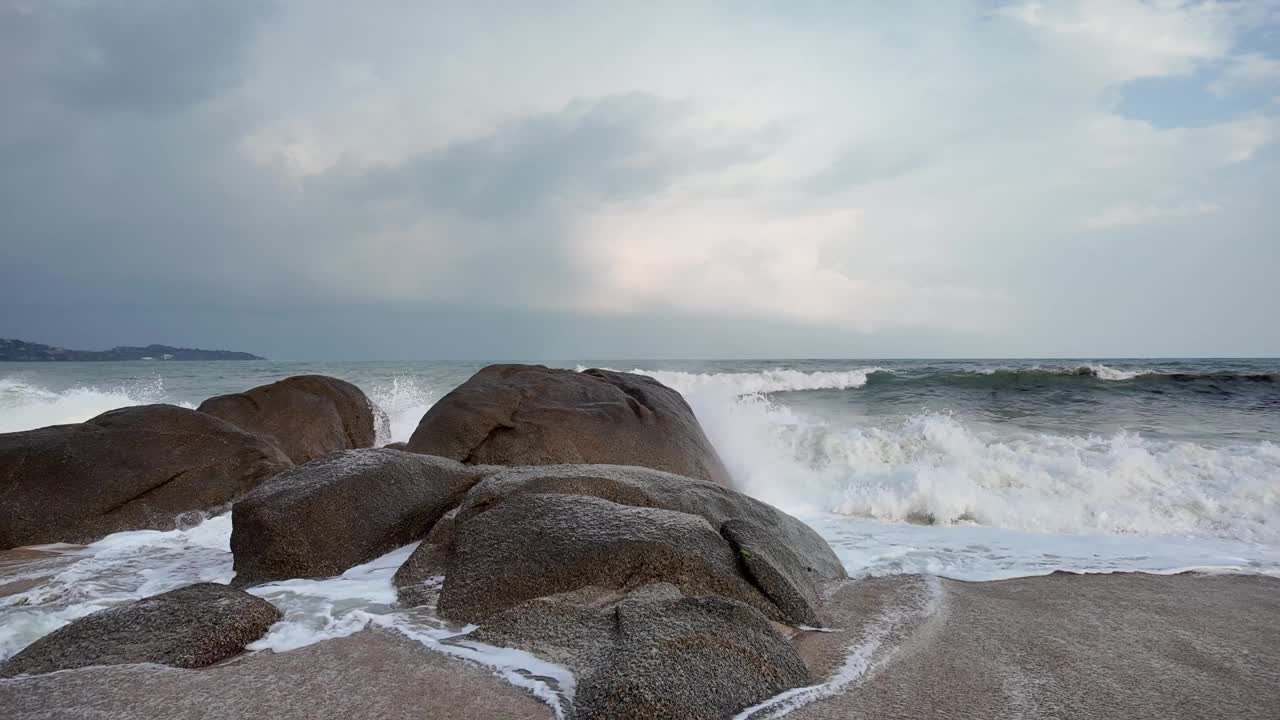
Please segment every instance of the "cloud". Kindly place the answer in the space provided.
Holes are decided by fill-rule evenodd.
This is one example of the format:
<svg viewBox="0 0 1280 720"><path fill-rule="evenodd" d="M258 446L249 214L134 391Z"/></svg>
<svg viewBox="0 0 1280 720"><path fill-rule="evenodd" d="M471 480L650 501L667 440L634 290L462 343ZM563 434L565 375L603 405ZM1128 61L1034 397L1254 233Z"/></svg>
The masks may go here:
<svg viewBox="0 0 1280 720"><path fill-rule="evenodd" d="M1194 205L1176 206L1159 206L1155 205L1135 206L1131 205L1111 207L1096 215L1086 218L1083 224L1088 229L1108 229L1191 218L1219 213L1224 210L1219 203L1203 202Z"/></svg>
<svg viewBox="0 0 1280 720"><path fill-rule="evenodd" d="M1275 2L1123 2L919 2L813 7L671 3L648 7L554 5L534 11L522 4L297 4L56 2L0 5L0 238L0 303L40 301L66 315L121 302L175 328L207 313L164 311L178 296L192 308L224 308L232 319L214 330L233 334L243 313L287 314L292 333L332 334L333 308L360 308L370 316L486 312L506 319L509 357L539 336L585 348L595 336L634 349L601 326L701 328L727 351L752 346L751 326L766 327L794 354L887 347L994 354L1037 354L1067 336L1096 352L1136 337L1156 349L1162 321L1136 329L1109 307L1145 302L1181 303L1187 288L1163 285L1203 243L1190 219L1213 213L1223 253L1246 253L1256 261L1232 278L1205 277L1203 311L1239 319L1234 342L1252 348L1271 282L1253 269L1280 262L1273 233L1280 217L1266 190L1280 182L1280 111L1265 99L1273 58L1244 40L1275 30ZM1195 127L1122 115L1119 101L1136 80L1157 78L1219 85L1215 120ZM1064 276L1063 249L1102 229L1122 240L1108 247L1107 271Z"/></svg>
<svg viewBox="0 0 1280 720"><path fill-rule="evenodd" d="M1223 96L1242 91L1248 90L1273 88L1280 85L1280 59L1270 57L1257 53L1246 53L1232 58L1219 76L1208 86L1212 93Z"/></svg>

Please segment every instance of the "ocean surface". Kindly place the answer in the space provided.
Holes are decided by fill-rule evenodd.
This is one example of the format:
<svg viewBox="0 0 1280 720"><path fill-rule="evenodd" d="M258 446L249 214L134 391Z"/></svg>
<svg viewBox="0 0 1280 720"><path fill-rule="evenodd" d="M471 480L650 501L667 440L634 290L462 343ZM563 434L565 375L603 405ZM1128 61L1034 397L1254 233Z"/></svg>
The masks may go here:
<svg viewBox="0 0 1280 720"><path fill-rule="evenodd" d="M971 581L1050 573L1055 570L1177 572L1189 569L1280 575L1280 360L878 360L675 361L621 360L557 362L565 368L605 367L649 374L684 394L743 491L803 518L828 539L852 575L924 573ZM193 407L206 397L245 389L296 374L323 372L360 385L391 417L391 440L406 440L427 408L481 366L467 363L133 362L128 363L0 364L0 433L84 420L112 408L160 401ZM221 515L187 531L118 533L86 547L52 547L22 571L40 580L28 591L0 599L0 658L8 656L41 635L95 609L199 580L230 580L229 517ZM551 701L573 680L521 653L475 646L432 617L395 611L389 576L412 548L405 548L334 579L286 581L253 589L287 611L286 619L253 647L287 650L374 624L393 626L433 647L488 663Z"/></svg>

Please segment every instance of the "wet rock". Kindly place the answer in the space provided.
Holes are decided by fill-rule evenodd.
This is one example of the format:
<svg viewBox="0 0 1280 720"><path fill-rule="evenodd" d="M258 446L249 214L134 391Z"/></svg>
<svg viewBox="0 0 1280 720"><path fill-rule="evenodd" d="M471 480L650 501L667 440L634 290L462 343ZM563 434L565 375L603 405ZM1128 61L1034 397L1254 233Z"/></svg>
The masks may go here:
<svg viewBox="0 0 1280 720"><path fill-rule="evenodd" d="M612 463L648 467L729 486L729 475L681 394L646 376L600 370L578 372L526 365L496 365L486 367L431 407L407 444L410 451L444 456L469 464L524 465Z"/></svg>
<svg viewBox="0 0 1280 720"><path fill-rule="evenodd" d="M397 570L393 578L399 604L404 607L411 607L437 604L447 566L448 555L452 548L458 508L454 508L437 521L428 534L405 562Z"/></svg>
<svg viewBox="0 0 1280 720"><path fill-rule="evenodd" d="M714 484L638 467L594 465L566 465L509 468L484 479L467 496L456 520L460 523L500 502L523 502L522 496L551 495L590 496L623 505L673 511L701 517L728 541L744 576L770 599L792 624L817 625L818 585L847 577L844 568L825 540L803 522L769 505Z"/></svg>
<svg viewBox="0 0 1280 720"><path fill-rule="evenodd" d="M215 583L202 583L181 588L87 615L39 639L0 666L0 677L44 673L79 667L141 663L152 663L184 668L204 667L237 654L249 643L261 637L271 625L281 618L281 613L268 602L242 591Z"/></svg>
<svg viewBox="0 0 1280 720"><path fill-rule="evenodd" d="M595 497L545 494L525 494L493 505L462 520L460 514L439 606L441 615L460 622L476 622L493 613L534 598L591 586L627 589L654 582L668 582L693 595L720 595L742 601L773 617L780 617L780 611L739 573L736 555L720 533L699 516L662 509L621 505Z"/></svg>
<svg viewBox="0 0 1280 720"><path fill-rule="evenodd" d="M440 517L457 505L467 490L493 468L466 466L448 459L384 449L362 449L335 453L282 473L243 498L233 507L231 544L238 585L290 578L333 576L425 536Z"/></svg>
<svg viewBox="0 0 1280 720"><path fill-rule="evenodd" d="M222 418L247 431L267 436L282 449L294 463L301 464L337 450L374 447L381 426L389 425L385 414L355 385L336 378L318 375L302 375L289 378L240 393L217 396L204 401L197 410ZM389 435L387 428L382 427L383 437Z"/></svg>
<svg viewBox="0 0 1280 720"><path fill-rule="evenodd" d="M171 530L178 525L181 513L220 510L267 478L291 466L289 459L267 439L247 432L215 416L170 405L146 405L110 411L85 422L0 435L0 548L57 542L86 543L117 531L136 529Z"/></svg>
<svg viewBox="0 0 1280 720"><path fill-rule="evenodd" d="M767 618L747 604L721 597L686 597L668 583L643 587L611 604L591 604L591 592L531 600L487 619L470 637L491 644L517 647L572 668L578 680L574 708L576 720L625 719L719 720L789 689L812 682L801 658Z"/></svg>

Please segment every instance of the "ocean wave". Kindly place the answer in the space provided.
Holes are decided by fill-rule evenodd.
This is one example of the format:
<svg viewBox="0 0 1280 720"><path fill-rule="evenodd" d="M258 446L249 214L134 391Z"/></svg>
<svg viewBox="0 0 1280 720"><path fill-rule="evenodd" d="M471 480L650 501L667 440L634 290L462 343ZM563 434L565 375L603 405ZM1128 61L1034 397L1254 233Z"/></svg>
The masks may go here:
<svg viewBox="0 0 1280 720"><path fill-rule="evenodd" d="M1269 442L1221 447L1152 440L1130 433L1082 437L1015 431L988 432L954 415L926 412L885 427L847 427L805 417L765 395L726 397L724 388L706 387L685 394L741 489L754 496L797 513L829 512L883 521L947 525L969 524L1020 530L1066 533L1185 534L1246 541L1280 542L1280 491L1273 479L1280 476L1280 448Z"/></svg>
<svg viewBox="0 0 1280 720"><path fill-rule="evenodd" d="M625 371L649 376L685 395L710 391L730 396L736 396L830 389L839 390L864 387L873 374L890 372L878 366L844 371L815 371L809 372L779 368L756 372L702 373L637 369ZM577 371L582 371L586 366L579 366Z"/></svg>
<svg viewBox="0 0 1280 720"><path fill-rule="evenodd" d="M53 425L82 422L107 411L127 406L165 402L191 407L190 403L174 402L168 398L163 379L158 377L117 387L76 386L65 390L56 391L16 378L0 378L0 433L26 430Z"/></svg>
<svg viewBox="0 0 1280 720"><path fill-rule="evenodd" d="M874 382L908 382L977 387L996 387L1022 385L1044 385L1058 383L1096 382L1117 383L1117 386L1177 383L1228 385L1239 383L1280 383L1280 373L1186 372L1170 372L1147 369L1120 369L1101 364L1058 367L1000 367L948 372L913 374L887 374L873 378Z"/></svg>

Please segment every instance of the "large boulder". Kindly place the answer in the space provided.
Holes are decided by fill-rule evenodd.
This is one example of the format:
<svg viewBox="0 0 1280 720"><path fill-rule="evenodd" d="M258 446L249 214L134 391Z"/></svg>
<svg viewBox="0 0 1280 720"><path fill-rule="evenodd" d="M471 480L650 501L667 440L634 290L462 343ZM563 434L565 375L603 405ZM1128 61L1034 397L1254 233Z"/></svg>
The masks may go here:
<svg viewBox="0 0 1280 720"><path fill-rule="evenodd" d="M270 626L281 618L281 613L267 601L221 584L202 583L181 588L97 612L79 619L39 639L0 666L0 677L44 673L87 666L150 663L186 668L203 667L240 653L246 645L262 636Z"/></svg>
<svg viewBox="0 0 1280 720"><path fill-rule="evenodd" d="M646 376L600 370L579 372L528 365L493 365L485 368L429 408L408 443L407 450L451 458L468 464L535 465L567 463L637 465L728 485L731 478L681 394Z"/></svg>
<svg viewBox="0 0 1280 720"><path fill-rule="evenodd" d="M463 496L481 477L497 468L466 466L448 459L384 449L360 449L331 454L279 474L240 500L233 508L231 546L238 585L291 578L332 576L425 536L439 518L458 504Z"/></svg>
<svg viewBox="0 0 1280 720"><path fill-rule="evenodd" d="M498 646L516 647L572 668L578 682L574 702L574 717L578 720L720 720L789 689L812 683L806 666L794 648L759 611L740 602L720 597L686 597L671 585L657 584L644 587L614 602L600 604L597 594L581 593L539 599L523 603L489 619L468 637Z"/></svg>
<svg viewBox="0 0 1280 720"><path fill-rule="evenodd" d="M0 548L59 542L86 543L117 531L136 529L174 529L186 511L218 511L268 478L291 466L289 459L269 441L210 415L171 405L147 405L110 411L83 423L50 427L0 435Z"/></svg>
<svg viewBox="0 0 1280 720"><path fill-rule="evenodd" d="M451 620L470 623L530 599L591 586L627 589L654 582L667 582L690 594L724 596L739 599L781 620L780 612L739 573L737 558L729 544L702 517L660 509L631 507L592 497L532 494L502 503L468 519L457 528L439 604L440 613Z"/></svg>
<svg viewBox="0 0 1280 720"><path fill-rule="evenodd" d="M226 420L247 431L266 436L278 445L294 463L300 464L337 450L374 447L381 427L388 422L385 414L355 385L336 378L318 375L292 376L274 383L253 388L245 392L218 396L205 400L197 410ZM384 438L388 433L384 426L381 430Z"/></svg>
<svg viewBox="0 0 1280 720"><path fill-rule="evenodd" d="M767 504L715 484L637 467L594 465L565 465L510 468L486 478L468 494L454 523L465 524L469 518L502 501L523 504L525 496L582 496L598 498L622 505L668 511L702 518L728 545L737 558L739 572L780 610L784 617L798 624L817 625L818 586L847 577L844 567L824 539L803 522Z"/></svg>
<svg viewBox="0 0 1280 720"><path fill-rule="evenodd" d="M711 482L639 467L600 465L544 465L501 469L477 483L400 568L394 580L402 605L435 603L442 618L479 627L467 638L499 646L519 648L572 669L577 680L573 714L576 720L650 718L725 718L789 689L810 684L813 679L793 640L797 626L829 626L824 598L848 576L832 551L810 527L776 509Z"/></svg>

